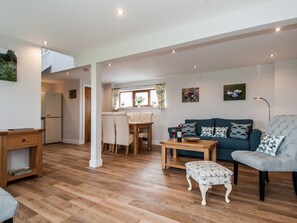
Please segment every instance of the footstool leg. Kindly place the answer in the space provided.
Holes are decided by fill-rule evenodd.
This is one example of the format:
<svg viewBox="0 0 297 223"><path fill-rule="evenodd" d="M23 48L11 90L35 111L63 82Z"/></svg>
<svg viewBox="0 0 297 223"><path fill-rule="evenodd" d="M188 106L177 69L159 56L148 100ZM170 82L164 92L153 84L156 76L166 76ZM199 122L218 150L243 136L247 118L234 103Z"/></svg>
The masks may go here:
<svg viewBox="0 0 297 223"><path fill-rule="evenodd" d="M228 197L229 195L232 190L232 185L230 184L224 184L224 185L227 189L225 196L225 200L228 204L230 201L230 199Z"/></svg>
<svg viewBox="0 0 297 223"><path fill-rule="evenodd" d="M186 178L188 182L189 185L188 190L191 191L192 190L192 186L191 182L190 175L186 174Z"/></svg>
<svg viewBox="0 0 297 223"><path fill-rule="evenodd" d="M209 186L204 186L199 184L200 192L201 192L202 200L201 204L204 206L206 205L206 194L207 190L211 187Z"/></svg>

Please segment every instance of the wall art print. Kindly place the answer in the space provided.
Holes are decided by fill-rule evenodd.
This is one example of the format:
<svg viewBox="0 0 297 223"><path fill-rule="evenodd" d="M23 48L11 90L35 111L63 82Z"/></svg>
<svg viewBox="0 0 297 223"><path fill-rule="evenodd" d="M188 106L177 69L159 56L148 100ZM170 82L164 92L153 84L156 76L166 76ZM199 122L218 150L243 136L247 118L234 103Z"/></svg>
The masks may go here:
<svg viewBox="0 0 297 223"><path fill-rule="evenodd" d="M72 89L74 90L69 90L69 99L75 99L77 97L77 93L76 89Z"/></svg>
<svg viewBox="0 0 297 223"><path fill-rule="evenodd" d="M235 100L246 100L246 84L244 83L240 84L236 84L228 85L224 85L224 101Z"/></svg>
<svg viewBox="0 0 297 223"><path fill-rule="evenodd" d="M16 82L17 80L17 59L16 55L14 51L2 48L0 48L0 80L11 81Z"/></svg>
<svg viewBox="0 0 297 223"><path fill-rule="evenodd" d="M199 102L199 89L198 87L196 88L186 88L182 89L182 102Z"/></svg>

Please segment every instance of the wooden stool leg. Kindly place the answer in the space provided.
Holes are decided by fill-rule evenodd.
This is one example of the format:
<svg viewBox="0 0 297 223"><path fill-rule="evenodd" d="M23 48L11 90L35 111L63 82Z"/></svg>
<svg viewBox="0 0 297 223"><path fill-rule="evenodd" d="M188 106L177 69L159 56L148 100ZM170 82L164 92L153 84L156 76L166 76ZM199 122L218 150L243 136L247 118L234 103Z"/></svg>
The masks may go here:
<svg viewBox="0 0 297 223"><path fill-rule="evenodd" d="M209 186L204 186L200 184L199 183L200 193L201 191L202 201L201 203L204 207L206 204L206 193L209 188Z"/></svg>
<svg viewBox="0 0 297 223"><path fill-rule="evenodd" d="M191 176L187 174L186 177L187 180L189 185L188 190L191 191L192 189L192 185L190 177Z"/></svg>
<svg viewBox="0 0 297 223"><path fill-rule="evenodd" d="M228 197L229 195L232 190L232 184L224 184L224 185L227 189L225 196L225 200L228 204L230 201L230 199Z"/></svg>

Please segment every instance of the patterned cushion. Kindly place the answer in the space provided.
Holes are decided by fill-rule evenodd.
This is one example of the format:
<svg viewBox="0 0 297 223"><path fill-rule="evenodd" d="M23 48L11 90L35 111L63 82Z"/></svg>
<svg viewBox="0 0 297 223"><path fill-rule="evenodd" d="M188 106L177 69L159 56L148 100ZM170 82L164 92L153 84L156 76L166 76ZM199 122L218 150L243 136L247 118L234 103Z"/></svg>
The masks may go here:
<svg viewBox="0 0 297 223"><path fill-rule="evenodd" d="M184 134L191 135L196 135L196 122L194 122L192 123L182 124L182 131Z"/></svg>
<svg viewBox="0 0 297 223"><path fill-rule="evenodd" d="M214 133L213 137L218 137L227 138L227 133L228 127L215 127L215 135Z"/></svg>
<svg viewBox="0 0 297 223"><path fill-rule="evenodd" d="M275 156L278 148L279 147L281 143L284 138L284 136L275 136L266 134L261 141L257 149L258 152L262 152L267 154L270 155Z"/></svg>
<svg viewBox="0 0 297 223"><path fill-rule="evenodd" d="M230 184L231 182L231 176L233 173L232 171L224 167L219 164L212 161L191 161L193 162L188 162L185 164L186 168L187 174L192 177L195 181L204 186L210 185L225 184Z"/></svg>
<svg viewBox="0 0 297 223"><path fill-rule="evenodd" d="M251 126L251 124L240 124L232 122L231 123L231 129L230 138L247 139L248 139L248 134L250 130Z"/></svg>
<svg viewBox="0 0 297 223"><path fill-rule="evenodd" d="M215 127L206 127L202 126L201 136L207 136L212 137L213 136L214 128Z"/></svg>

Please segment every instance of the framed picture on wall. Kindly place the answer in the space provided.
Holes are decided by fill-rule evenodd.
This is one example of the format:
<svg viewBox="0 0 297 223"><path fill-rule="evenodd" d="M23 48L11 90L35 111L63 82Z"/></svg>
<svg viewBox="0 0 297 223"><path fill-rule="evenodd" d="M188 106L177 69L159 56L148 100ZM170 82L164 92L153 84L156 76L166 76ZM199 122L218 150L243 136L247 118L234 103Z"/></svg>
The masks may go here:
<svg viewBox="0 0 297 223"><path fill-rule="evenodd" d="M199 102L199 89L198 87L196 88L186 88L182 89L182 102Z"/></svg>
<svg viewBox="0 0 297 223"><path fill-rule="evenodd" d="M76 97L76 89L72 90L69 90L69 99L75 99Z"/></svg>
<svg viewBox="0 0 297 223"><path fill-rule="evenodd" d="M224 101L235 100L246 100L246 84L244 83L240 84L238 84L224 85Z"/></svg>
<svg viewBox="0 0 297 223"><path fill-rule="evenodd" d="M17 59L16 55L14 51L2 48L0 48L0 80L11 81L16 82L17 80Z"/></svg>

